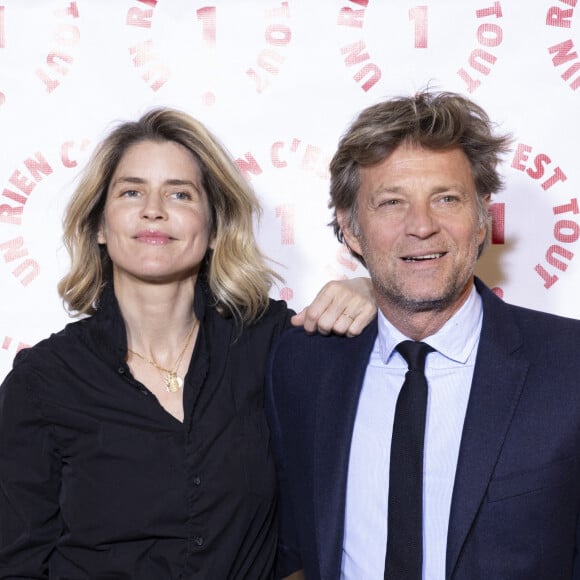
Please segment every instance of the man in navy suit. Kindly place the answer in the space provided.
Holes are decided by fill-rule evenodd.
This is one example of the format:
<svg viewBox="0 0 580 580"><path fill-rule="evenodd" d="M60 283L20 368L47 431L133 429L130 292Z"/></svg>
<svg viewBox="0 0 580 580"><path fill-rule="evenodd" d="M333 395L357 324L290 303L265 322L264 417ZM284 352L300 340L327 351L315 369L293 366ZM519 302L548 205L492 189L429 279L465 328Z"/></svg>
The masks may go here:
<svg viewBox="0 0 580 580"><path fill-rule="evenodd" d="M503 187L496 166L509 147L509 137L495 134L487 114L474 102L458 94L423 91L413 96L392 99L365 109L346 132L331 163L331 204L336 234L369 270L379 308L378 319L357 338L323 337L294 330L283 336L272 355L267 402L280 485L279 576L315 580L359 579L548 580L580 579L580 322L505 304L473 275L475 265L489 238L489 197ZM389 530L390 483L400 480L397 465L406 459L397 455L391 467L391 440L398 398L408 367L397 347L400 342L409 340L429 344L425 370L427 393L419 493L419 572L386 574L387 543L403 536L406 520Z"/></svg>

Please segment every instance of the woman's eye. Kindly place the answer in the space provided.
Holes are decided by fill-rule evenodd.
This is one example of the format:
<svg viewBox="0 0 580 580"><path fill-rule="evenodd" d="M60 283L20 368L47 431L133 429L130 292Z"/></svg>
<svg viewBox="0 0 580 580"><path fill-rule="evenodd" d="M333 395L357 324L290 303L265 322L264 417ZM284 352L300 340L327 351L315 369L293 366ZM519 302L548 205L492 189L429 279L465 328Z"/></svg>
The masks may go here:
<svg viewBox="0 0 580 580"><path fill-rule="evenodd" d="M137 197L139 194L139 192L135 190L126 190L128 191L123 191L121 194L121 196L126 197Z"/></svg>
<svg viewBox="0 0 580 580"><path fill-rule="evenodd" d="M193 196L189 193L185 191L178 191L180 192L175 192L171 195L177 199L182 200L191 200Z"/></svg>

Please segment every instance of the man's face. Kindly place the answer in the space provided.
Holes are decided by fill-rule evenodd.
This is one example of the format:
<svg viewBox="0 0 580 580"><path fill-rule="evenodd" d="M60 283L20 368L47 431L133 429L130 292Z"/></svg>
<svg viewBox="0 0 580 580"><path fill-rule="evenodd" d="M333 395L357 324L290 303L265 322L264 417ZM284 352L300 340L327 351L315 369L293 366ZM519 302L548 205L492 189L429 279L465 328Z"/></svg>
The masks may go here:
<svg viewBox="0 0 580 580"><path fill-rule="evenodd" d="M469 162L462 149L432 150L403 143L386 159L378 164L360 169L361 184L358 194L358 232L350 231L345 225L344 212L337 211L337 217L349 246L364 258L375 288L379 307L387 315L393 309L410 313L433 311L450 311L451 315L464 301L470 290L479 246L486 236L486 224L479 219L477 196Z"/></svg>

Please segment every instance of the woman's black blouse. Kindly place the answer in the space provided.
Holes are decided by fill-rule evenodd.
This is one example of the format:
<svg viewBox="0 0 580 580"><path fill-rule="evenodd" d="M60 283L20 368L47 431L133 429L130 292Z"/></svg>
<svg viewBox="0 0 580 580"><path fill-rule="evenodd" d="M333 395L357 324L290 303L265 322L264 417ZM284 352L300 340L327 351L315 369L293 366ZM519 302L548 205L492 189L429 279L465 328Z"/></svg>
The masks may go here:
<svg viewBox="0 0 580 580"><path fill-rule="evenodd" d="M180 422L162 408L155 396L132 377L126 362L126 333L113 291L107 289L96 315L71 324L34 347L20 352L0 391L0 578L100 579L119 580L204 579L214 580L270 578L275 552L275 473L269 449L269 434L263 410L265 368L271 344L288 325L290 313L284 302L271 302L267 315L241 332L234 321L217 314L202 283L198 282L194 306L201 326L184 387L184 423Z"/></svg>

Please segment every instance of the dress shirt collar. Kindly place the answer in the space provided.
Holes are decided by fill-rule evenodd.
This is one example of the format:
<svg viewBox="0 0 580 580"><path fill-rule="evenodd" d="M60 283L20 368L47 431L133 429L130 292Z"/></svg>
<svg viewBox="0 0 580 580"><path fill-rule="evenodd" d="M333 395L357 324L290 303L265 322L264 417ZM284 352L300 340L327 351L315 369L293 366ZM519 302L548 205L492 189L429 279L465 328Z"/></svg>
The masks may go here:
<svg viewBox="0 0 580 580"><path fill-rule="evenodd" d="M473 284L469 297L458 311L447 321L439 331L423 340L445 357L457 362L465 364L478 341L482 322L483 310L481 297ZM398 343L409 338L402 333L390 323L379 309L378 316L378 340L381 360L386 364L389 360Z"/></svg>
<svg viewBox="0 0 580 580"><path fill-rule="evenodd" d="M98 353L100 357L112 365L119 365L120 361L125 361L127 352L127 341L126 328L120 307L114 289L113 282L108 282L104 287L98 302L96 311L88 325L84 327L87 331L85 341L90 349ZM198 276L195 287L194 302L194 311L201 328L206 315L207 308L211 302L211 291L205 274L201 272Z"/></svg>

